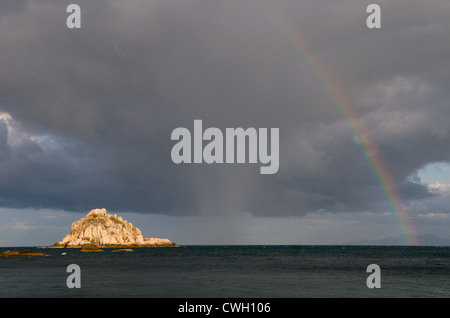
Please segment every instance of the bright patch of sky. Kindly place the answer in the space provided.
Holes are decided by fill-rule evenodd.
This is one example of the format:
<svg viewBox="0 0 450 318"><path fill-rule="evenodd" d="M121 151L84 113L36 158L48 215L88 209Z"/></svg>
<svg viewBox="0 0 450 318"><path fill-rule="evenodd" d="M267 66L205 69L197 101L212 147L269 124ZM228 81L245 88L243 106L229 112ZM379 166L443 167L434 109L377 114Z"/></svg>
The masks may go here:
<svg viewBox="0 0 450 318"><path fill-rule="evenodd" d="M442 162L438 162L436 163L432 163L428 164L424 167L418 171L418 175L420 178L422 183L428 184L432 184L437 182L442 183L450 183L450 163Z"/></svg>

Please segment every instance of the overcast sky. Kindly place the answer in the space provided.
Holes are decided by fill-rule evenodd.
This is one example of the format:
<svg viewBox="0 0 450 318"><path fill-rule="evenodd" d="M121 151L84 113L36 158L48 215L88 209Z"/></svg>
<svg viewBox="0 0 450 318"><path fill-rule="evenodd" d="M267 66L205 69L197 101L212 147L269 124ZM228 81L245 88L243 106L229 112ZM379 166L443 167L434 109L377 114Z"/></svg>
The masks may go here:
<svg viewBox="0 0 450 318"><path fill-rule="evenodd" d="M368 29L366 7L374 1L335 0L227 0L95 1L9 0L0 3L0 245L46 245L58 241L70 231L70 224L95 208L104 208L129 220L148 237L166 237L181 244L316 244L339 243L400 235L399 224L381 190L382 186L361 151L360 139L369 138L375 143L406 209L415 233L449 237L450 213L450 146L450 3L441 0L421 1L404 0L376 1L381 7L381 29ZM171 159L171 132L179 126L193 130L194 119L202 119L204 128L280 128L280 167L276 174L262 176L259 172L260 164L174 164ZM81 6L81 29L66 28L67 6L74 1ZM354 117L349 119L339 110L342 106L327 86L337 84ZM351 121L358 121L367 136L355 136Z"/></svg>

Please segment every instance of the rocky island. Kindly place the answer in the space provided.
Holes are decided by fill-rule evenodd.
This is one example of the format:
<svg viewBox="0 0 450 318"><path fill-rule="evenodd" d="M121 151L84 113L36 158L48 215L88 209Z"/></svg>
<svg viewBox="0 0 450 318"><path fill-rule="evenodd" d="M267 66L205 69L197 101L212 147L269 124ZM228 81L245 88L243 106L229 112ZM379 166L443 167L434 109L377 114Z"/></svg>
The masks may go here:
<svg viewBox="0 0 450 318"><path fill-rule="evenodd" d="M108 248L151 247L156 247L177 246L176 244L167 239L155 238L144 238L140 230L125 220L115 214L108 214L106 209L93 209L84 217L72 224L70 233L59 242L48 247L53 248L81 248L85 247Z"/></svg>

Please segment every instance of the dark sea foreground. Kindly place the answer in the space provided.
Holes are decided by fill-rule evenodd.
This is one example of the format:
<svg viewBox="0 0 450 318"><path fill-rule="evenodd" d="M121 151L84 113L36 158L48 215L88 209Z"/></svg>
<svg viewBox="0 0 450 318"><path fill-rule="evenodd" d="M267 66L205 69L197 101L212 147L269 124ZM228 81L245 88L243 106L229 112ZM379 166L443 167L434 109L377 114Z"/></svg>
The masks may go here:
<svg viewBox="0 0 450 318"><path fill-rule="evenodd" d="M303 298L337 297L360 298L379 298L450 297L450 247L376 246L181 246L158 248L134 248L132 252L113 252L109 248L100 253L82 252L78 249L39 249L35 247L16 247L0 248L0 251L29 249L48 254L48 256L12 256L0 260L0 297L39 298L81 297L100 298L126 297L141 298ZM366 281L371 273L366 272L369 264L377 264L380 268L381 288L368 288ZM67 281L72 272L66 272L69 264L77 264L80 269L80 288L68 288Z"/></svg>

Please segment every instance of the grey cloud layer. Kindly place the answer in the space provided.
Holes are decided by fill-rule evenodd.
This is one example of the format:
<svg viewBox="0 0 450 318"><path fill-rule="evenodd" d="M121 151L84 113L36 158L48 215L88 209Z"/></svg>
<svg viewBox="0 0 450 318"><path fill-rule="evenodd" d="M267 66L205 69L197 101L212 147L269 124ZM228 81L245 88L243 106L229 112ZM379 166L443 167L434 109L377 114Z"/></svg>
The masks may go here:
<svg viewBox="0 0 450 318"><path fill-rule="evenodd" d="M382 29L369 31L365 26L366 4L352 1L218 1L77 1L82 9L82 30L70 30L65 27L67 2L42 1L8 1L0 3L0 110L9 113L24 136L20 143L11 143L13 133L0 118L0 202L1 206L57 208L79 211L103 206L110 210L180 214L250 212L257 215L300 215L317 210L338 211L375 211L387 209L379 187L346 121L304 57L290 42L270 8L275 8L306 40L312 51L344 89L386 162L405 200L431 199L432 195L423 184L408 182L408 177L429 161L450 161L449 73L450 65L450 44L448 40L450 5L441 1L382 1ZM259 165L175 165L170 161L171 131L177 127L193 128L193 119L202 119L205 127L280 127L280 171L274 176L260 176Z"/></svg>

